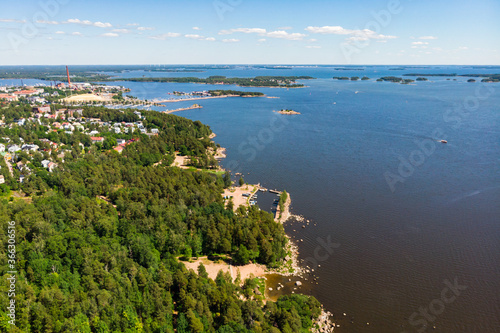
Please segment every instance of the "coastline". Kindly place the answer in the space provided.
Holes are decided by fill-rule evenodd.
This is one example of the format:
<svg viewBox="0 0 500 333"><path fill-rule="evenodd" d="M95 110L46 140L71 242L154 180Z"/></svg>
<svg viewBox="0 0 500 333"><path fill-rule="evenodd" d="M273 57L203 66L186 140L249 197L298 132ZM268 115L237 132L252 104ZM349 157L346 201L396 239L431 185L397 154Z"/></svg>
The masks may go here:
<svg viewBox="0 0 500 333"><path fill-rule="evenodd" d="M181 108L172 110L160 111L161 113L170 114L176 112L188 110L204 108L200 105L196 104L189 107Z"/></svg>
<svg viewBox="0 0 500 333"><path fill-rule="evenodd" d="M234 281L238 276L243 280L252 277L265 279L265 290L268 291L267 276L271 274L294 277L307 280L304 276L309 271L300 265L298 257L299 252L298 245L293 242L290 235L284 233L288 241L285 249L287 254L281 266L275 269L270 269L261 264L251 263L240 266L234 266L229 263L220 260L216 262L210 260L206 257L198 258L194 261L187 262L183 262L187 269L192 269L196 272L200 263L203 263L209 276L214 279L220 270L224 272L229 272ZM237 193L241 195L244 192L251 192L250 197L238 197L237 201L232 198L234 205L234 211L241 205L248 206L251 195L256 194L261 187L260 184L245 184L244 186L234 187L226 189L222 195L226 198L228 195ZM315 333L333 332L335 325L333 321L332 313L324 309L323 305L321 305L321 313L314 321L311 331ZM292 201L290 193L287 192L287 198L283 206L283 211L280 210L278 206L274 220L276 223L283 224L294 215L290 211ZM264 292L265 301L273 300ZM226 157L225 154L217 160L219 160ZM225 152L225 148L220 147L219 149ZM216 137L213 132L210 137Z"/></svg>
<svg viewBox="0 0 500 333"><path fill-rule="evenodd" d="M158 100L160 101L155 100L154 102L159 104L168 103L182 102L189 101L199 100L216 99L220 98L237 97L249 98L256 97L268 97L264 95L263 96L237 95L223 95L221 96L215 96L199 97L195 97L182 99L178 99Z"/></svg>

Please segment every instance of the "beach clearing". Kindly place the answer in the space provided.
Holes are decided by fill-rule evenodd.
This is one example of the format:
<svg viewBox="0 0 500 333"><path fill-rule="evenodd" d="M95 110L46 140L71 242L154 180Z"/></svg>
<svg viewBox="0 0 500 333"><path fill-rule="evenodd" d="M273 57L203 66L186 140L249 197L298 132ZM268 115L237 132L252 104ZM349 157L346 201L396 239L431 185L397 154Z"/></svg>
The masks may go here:
<svg viewBox="0 0 500 333"><path fill-rule="evenodd" d="M260 187L259 185L249 185L245 184L245 185L238 187L231 187L224 190L223 197L232 199L234 205L233 209L235 212L237 208L242 205L248 206L250 197L257 192ZM243 195L247 193L249 195Z"/></svg>
<svg viewBox="0 0 500 333"><path fill-rule="evenodd" d="M227 263L222 260L216 261L209 260L207 257L202 257L190 262L183 262L187 269L193 269L196 273L198 266L202 263L204 265L209 277L215 280L219 271L229 272L234 282L239 273L242 281L249 278L253 275L253 277L263 277L266 273L266 267L262 265L258 264L250 264L239 266L234 266Z"/></svg>
<svg viewBox="0 0 500 333"><path fill-rule="evenodd" d="M95 101L102 102L107 102L112 101L112 96L110 95L103 96L94 94L83 94L79 95L76 95L64 98L62 101L67 102L91 102Z"/></svg>

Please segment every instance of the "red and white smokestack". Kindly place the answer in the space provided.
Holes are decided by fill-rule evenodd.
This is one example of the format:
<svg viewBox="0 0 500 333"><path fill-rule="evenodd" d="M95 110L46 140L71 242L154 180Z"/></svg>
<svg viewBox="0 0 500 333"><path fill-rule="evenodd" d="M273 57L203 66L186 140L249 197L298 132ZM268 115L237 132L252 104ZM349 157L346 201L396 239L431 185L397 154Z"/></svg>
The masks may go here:
<svg viewBox="0 0 500 333"><path fill-rule="evenodd" d="M67 75L68 85L70 88L71 86L71 84L70 79L68 66L66 66Z"/></svg>

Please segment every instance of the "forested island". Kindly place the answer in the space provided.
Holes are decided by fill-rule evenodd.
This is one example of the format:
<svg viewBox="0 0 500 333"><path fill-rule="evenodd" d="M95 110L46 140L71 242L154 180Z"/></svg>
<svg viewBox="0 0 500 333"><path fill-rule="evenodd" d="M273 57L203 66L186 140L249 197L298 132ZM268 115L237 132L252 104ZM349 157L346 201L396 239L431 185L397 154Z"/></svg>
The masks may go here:
<svg viewBox="0 0 500 333"><path fill-rule="evenodd" d="M251 97L257 97L264 96L264 94L260 92L249 92L245 91L225 90L209 90L208 93L212 96L230 96Z"/></svg>
<svg viewBox="0 0 500 333"><path fill-rule="evenodd" d="M88 106L73 108L65 106L33 107L22 101L3 104L1 111L0 141L6 150L0 160L0 218L2 231L14 222L16 239L15 262L16 275L15 324L9 332L292 332L308 332L322 309L316 298L296 294L281 296L276 302L264 300L262 279L233 280L221 271L215 280L210 279L201 264L197 272L187 269L178 259L205 256L230 260L244 252L249 261L277 268L286 256L287 239L282 225L274 221L272 214L259 210L256 206L233 208L225 205L221 193L232 184L229 173L211 172L219 165L208 152L217 148L210 138L212 131L200 122L152 111L117 110ZM3 245L0 249L2 288L8 289L7 247L9 236L3 231L0 235ZM4 329L9 325L7 293L1 293L0 326ZM194 170L171 166L175 154L188 155Z"/></svg>
<svg viewBox="0 0 500 333"><path fill-rule="evenodd" d="M404 84L408 84L414 82L415 82L415 80L409 79L404 79L399 77L391 76L385 76L387 77L382 77L376 80L378 82L386 81L391 82Z"/></svg>
<svg viewBox="0 0 500 333"><path fill-rule="evenodd" d="M187 83L210 84L214 85L218 84L229 85L235 85L245 87L269 87L292 88L304 87L304 84L297 84L295 80L309 80L315 78L308 76L259 76L252 78L228 78L224 76L210 76L206 78L190 77L153 77L131 78L124 78L108 79L104 81L121 81L144 82L166 82Z"/></svg>
<svg viewBox="0 0 500 333"><path fill-rule="evenodd" d="M450 77L473 77L484 78L480 81L482 82L500 82L500 74L461 74L459 75L455 73L447 74L425 74L409 73L407 74L403 74L403 76L423 76Z"/></svg>

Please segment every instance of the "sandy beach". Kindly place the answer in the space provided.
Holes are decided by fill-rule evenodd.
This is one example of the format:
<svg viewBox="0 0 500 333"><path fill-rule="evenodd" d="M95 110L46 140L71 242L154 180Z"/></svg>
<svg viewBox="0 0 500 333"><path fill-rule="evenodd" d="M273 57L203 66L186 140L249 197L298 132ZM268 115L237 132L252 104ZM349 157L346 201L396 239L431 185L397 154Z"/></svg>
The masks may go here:
<svg viewBox="0 0 500 333"><path fill-rule="evenodd" d="M189 168L187 165L189 161L189 157L187 156L181 156L177 154L176 152L174 161L172 165L172 166L176 166L183 169L187 169Z"/></svg>
<svg viewBox="0 0 500 333"><path fill-rule="evenodd" d="M259 188L259 185L246 185L246 184L240 187L231 187L227 189L225 189L223 195L224 197L231 196L232 196L232 199L234 206L233 210L236 211L237 208L241 205L248 205L249 197L242 196L245 192L250 194L250 196L257 192Z"/></svg>
<svg viewBox="0 0 500 333"><path fill-rule="evenodd" d="M217 262L212 261L206 258L207 257L203 257L198 259L191 262L183 262L188 269L192 269L196 272L199 265L201 262L204 265L209 277L215 279L219 271L221 270L224 272L230 272L232 278L235 279L239 273L242 280L249 278L253 275L255 277L263 277L266 273L266 267L262 265L258 264L249 264L241 266L236 266L230 265L225 262L221 260Z"/></svg>
<svg viewBox="0 0 500 333"><path fill-rule="evenodd" d="M89 94L83 94L79 95L76 95L64 98L62 101L67 102L90 102L94 101L103 102L107 102L112 101L112 97L111 96L107 97L99 96L101 95Z"/></svg>

